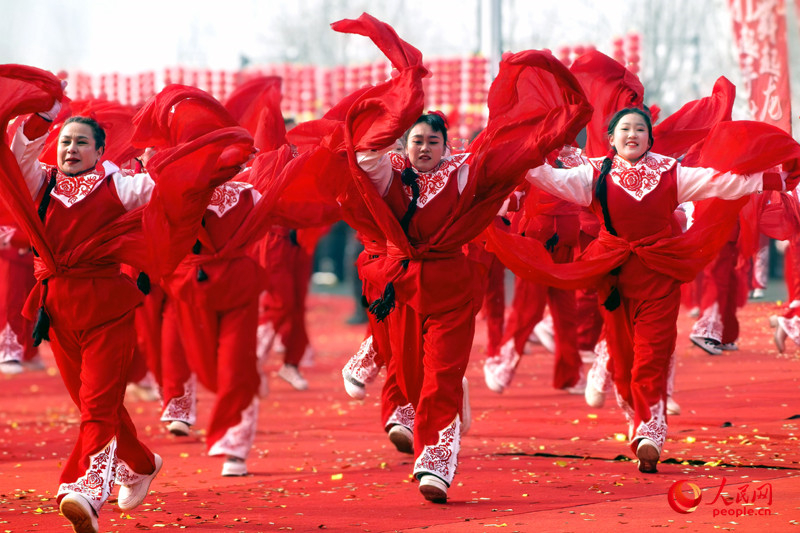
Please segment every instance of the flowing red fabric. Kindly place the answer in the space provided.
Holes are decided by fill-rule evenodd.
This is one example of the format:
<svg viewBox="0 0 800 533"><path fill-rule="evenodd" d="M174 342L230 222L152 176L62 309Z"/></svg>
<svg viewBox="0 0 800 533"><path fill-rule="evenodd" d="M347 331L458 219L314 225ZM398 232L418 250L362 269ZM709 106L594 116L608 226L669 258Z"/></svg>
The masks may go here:
<svg viewBox="0 0 800 533"><path fill-rule="evenodd" d="M698 203L694 212L695 224L685 233L680 236L654 235L637 242L628 242L613 236L602 230L597 240L577 262L555 265L540 243L489 228L489 247L507 267L522 277L566 289L597 285L609 271L625 262L633 252L650 268L684 282L692 281L700 270L713 258L728 239L742 206L748 202L748 197L732 201L717 200ZM800 156L800 145L779 128L762 123L747 121L726 121L712 127L691 165L715 169L720 172L749 173L766 170L782 163L794 168Z"/></svg>
<svg viewBox="0 0 800 533"><path fill-rule="evenodd" d="M368 36L385 53L399 73L387 82L358 89L339 102L320 119L301 124L287 133L287 140L295 145L302 155L311 152L295 170L293 179L284 190L276 207L276 217L291 227L305 227L329 224L342 217L337 200L343 190L354 190L348 161L346 123L350 125L349 138L365 150L383 148L395 142L421 113L423 100L420 79L428 73L422 65L422 57L418 50L400 39L391 27L364 13L358 19L340 21L331 25L334 30ZM414 99L413 108L406 104Z"/></svg>
<svg viewBox="0 0 800 533"><path fill-rule="evenodd" d="M422 55L420 51L400 38L392 27L366 13L362 13L360 17L354 20L346 19L331 24L332 29L339 32L362 35L371 39L397 70L415 66L422 66Z"/></svg>
<svg viewBox="0 0 800 533"><path fill-rule="evenodd" d="M133 144L142 148L150 146L157 148L178 146L178 144L198 138L207 133L230 127L239 127L239 125L221 104L209 94L197 88L176 84L170 84L154 97L148 100L135 116L133 121L136 128L132 140Z"/></svg>
<svg viewBox="0 0 800 533"><path fill-rule="evenodd" d="M488 100L490 115L488 125L472 144L472 153L468 159L470 178L447 222L428 242L414 246L409 242L398 221L355 160L356 151L384 148L395 141L419 116L422 102L421 79L418 75L402 84L404 72L385 84L385 91L365 92L361 99L390 98L397 104L391 107L380 102L357 102L348 114L347 138L351 168L357 188L371 216L359 230L367 234L377 232L386 238L389 258L396 260L387 264L386 278L393 281L395 289L408 302L411 295L422 288L415 285L420 262L412 261L405 267L403 259L432 259L446 256L474 238L493 220L500 205L507 195L523 178L525 172L543 161L546 154L574 138L590 117L591 110L578 83L565 67L548 52L528 51L509 56L501 63L499 73L491 87ZM366 123L383 129L379 131L362 129ZM398 112L394 117L384 116L388 112Z"/></svg>
<svg viewBox="0 0 800 533"><path fill-rule="evenodd" d="M224 107L228 110L233 118L250 132L254 139L254 144L258 150L264 151L276 150L286 143L286 130L280 107L281 99L281 88L282 78L275 76L261 76L248 81L236 88L224 103Z"/></svg>
<svg viewBox="0 0 800 533"><path fill-rule="evenodd" d="M778 240L787 240L800 231L800 203L792 193L787 193L772 191L768 198L759 218L759 227L762 232L769 237Z"/></svg>
<svg viewBox="0 0 800 533"><path fill-rule="evenodd" d="M106 132L106 144L104 152L99 160L123 164L138 156L143 151L131 145L131 139L134 129L133 118L137 112L134 107L99 99L87 99L85 100L75 100L63 104L62 111L56 119L51 129L39 160L50 165L57 165L56 152L59 133L64 121L71 116L85 116L95 119Z"/></svg>
<svg viewBox="0 0 800 533"><path fill-rule="evenodd" d="M711 96L689 102L653 128L654 144L651 148L653 152L675 158L683 156L691 146L702 141L708 134L711 128L722 121L727 121L731 119L731 112L735 98L735 86L724 77L719 77L713 88Z"/></svg>
<svg viewBox="0 0 800 533"><path fill-rule="evenodd" d="M235 176L247 158L247 147L252 148L252 138L243 128L224 128L170 149L162 150L152 157L148 165L149 171L157 184L142 216L143 230L148 252L149 266L143 269L156 280L172 272L195 243L203 215L211 199L214 188ZM128 264L138 265L134 262L123 261Z"/></svg>
<svg viewBox="0 0 800 533"><path fill-rule="evenodd" d="M146 103L133 120L136 127L133 137L133 144L140 147L153 146L161 148L148 163L148 169L157 185L143 215L143 228L150 266L146 270L151 277L158 279L170 273L190 250L196 239L202 217L210 201L214 188L235 176L254 151L251 135L237 123L217 100L199 89L178 85L170 85Z"/></svg>
<svg viewBox="0 0 800 533"><path fill-rule="evenodd" d="M6 132L9 121L18 116L50 109L55 101L63 99L63 91L60 80L47 71L32 67L20 65L0 65L0 123ZM0 196L0 203L17 224L28 236L39 254L42 261L51 268L55 269L55 260L44 235L44 227L38 216L31 196L14 156L9 147L9 139L6 135L3 143L0 143L0 182L3 190Z"/></svg>
<svg viewBox="0 0 800 533"><path fill-rule="evenodd" d="M612 116L621 109L629 107L643 108L644 87L636 75L632 73L616 60L597 51L590 51L577 58L570 68L570 70L582 86L588 100L594 109L591 119L587 125L587 140L585 150L587 157L601 157L608 152L609 146L607 127Z"/></svg>

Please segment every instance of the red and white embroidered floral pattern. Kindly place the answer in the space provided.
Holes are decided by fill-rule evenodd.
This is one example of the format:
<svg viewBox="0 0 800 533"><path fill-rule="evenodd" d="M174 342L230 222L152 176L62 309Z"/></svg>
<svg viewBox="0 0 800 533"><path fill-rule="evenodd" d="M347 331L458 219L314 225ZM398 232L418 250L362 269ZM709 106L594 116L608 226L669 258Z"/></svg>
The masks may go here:
<svg viewBox="0 0 800 533"><path fill-rule="evenodd" d="M646 421L641 421L635 431L632 441L632 445L638 446L638 441L643 438L647 438L655 443L660 454L667 435L666 411L664 400L660 400L657 404L650 406L651 418Z"/></svg>
<svg viewBox="0 0 800 533"><path fill-rule="evenodd" d="M208 209L214 212L221 217L227 211L238 203L242 192L245 190L254 188L251 184L240 182L227 182L215 188L208 206Z"/></svg>
<svg viewBox="0 0 800 533"><path fill-rule="evenodd" d="M449 487L452 483L457 465L457 458L460 447L460 420L457 415L452 423L439 432L439 439L436 445L426 445L419 457L415 460L414 476L418 478L424 474L433 474L445 481Z"/></svg>
<svg viewBox="0 0 800 533"><path fill-rule="evenodd" d="M418 172L418 177L417 181L420 190L420 194L416 205L421 208L425 206L429 201L440 193L447 184L451 176L455 176L457 169L462 166L470 154L468 153L463 153L453 156L449 156L442 159L435 169L429 172ZM405 157L392 151L389 155L393 170L402 171L405 167ZM410 187L403 185L403 189L406 196L410 201L412 197L412 192Z"/></svg>
<svg viewBox="0 0 800 533"><path fill-rule="evenodd" d="M24 351L23 347L19 341L16 333L11 329L10 324L6 323L5 327L0 332L0 363L16 361L21 361L24 355Z"/></svg>
<svg viewBox="0 0 800 533"><path fill-rule="evenodd" d="M161 422L181 421L191 425L196 424L196 407L197 403L196 384L196 377L193 373L188 380L184 383L184 390L183 395L169 399L166 404L162 413Z"/></svg>
<svg viewBox="0 0 800 533"><path fill-rule="evenodd" d="M377 353L374 347L373 337L369 336L362 343L357 353L352 356L342 370L342 374L343 378L349 381L355 380L363 385L371 383L378 375L380 368L375 362L375 358Z"/></svg>
<svg viewBox="0 0 800 533"><path fill-rule="evenodd" d="M117 464L116 455L116 438L112 438L108 445L95 455L90 456L90 463L86 473L73 483L62 483L58 490L58 496L74 493L84 495L97 513L109 496L114 485Z"/></svg>
<svg viewBox="0 0 800 533"><path fill-rule="evenodd" d="M595 350L596 357L590 369L587 374L587 384L596 390L607 393L610 392L613 385L613 376L608 367L610 358L605 338L596 345Z"/></svg>
<svg viewBox="0 0 800 533"><path fill-rule="evenodd" d="M634 166L619 156L614 157L609 175L612 182L620 187L628 194L636 200L640 200L655 189L660 181L661 175L675 165L676 159L647 152ZM591 158L590 163L599 170L605 158Z"/></svg>
<svg viewBox="0 0 800 533"><path fill-rule="evenodd" d="M415 421L415 411L412 404L410 403L402 406L398 406L386 422L385 427L387 431L394 425L401 425L407 428L413 432Z"/></svg>
<svg viewBox="0 0 800 533"><path fill-rule="evenodd" d="M212 445L208 453L209 456L230 455L242 459L246 459L252 447L257 428L259 400L258 397L254 397L250 405L242 411L240 422L227 430L223 437Z"/></svg>
<svg viewBox="0 0 800 533"><path fill-rule="evenodd" d="M98 166L94 172L90 172L74 176L68 176L58 171L56 178L56 184L51 193L52 197L58 200L67 207L71 206L85 198L101 184L107 175L108 169L104 166Z"/></svg>
<svg viewBox="0 0 800 533"><path fill-rule="evenodd" d="M116 460L116 471L115 482L119 485L131 486L141 481L149 476L149 474L141 474L134 472L126 462L118 458Z"/></svg>
<svg viewBox="0 0 800 533"><path fill-rule="evenodd" d="M719 309L718 301L712 305L703 310L703 313L695 323L691 331L690 335L706 338L721 342L722 338L723 330L722 318Z"/></svg>
<svg viewBox="0 0 800 533"><path fill-rule="evenodd" d="M520 354L517 353L514 339L509 339L500 349L498 355L487 358L484 364L484 372L492 375L496 382L504 388L509 386L515 373L518 364L520 360Z"/></svg>

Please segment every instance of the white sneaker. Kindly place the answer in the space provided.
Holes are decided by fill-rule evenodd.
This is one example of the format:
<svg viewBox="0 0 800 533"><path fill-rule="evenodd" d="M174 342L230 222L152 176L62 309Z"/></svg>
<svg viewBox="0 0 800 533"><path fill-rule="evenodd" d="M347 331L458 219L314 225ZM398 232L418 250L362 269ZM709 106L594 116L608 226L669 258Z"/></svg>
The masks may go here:
<svg viewBox="0 0 800 533"><path fill-rule="evenodd" d="M167 426L167 430L172 434L176 436L188 436L190 433L190 425L184 421L178 420L172 420Z"/></svg>
<svg viewBox="0 0 800 533"><path fill-rule="evenodd" d="M97 533L99 530L98 522L96 513L87 499L79 493L71 492L62 498L59 508L63 516L69 520L75 533Z"/></svg>
<svg viewBox="0 0 800 533"><path fill-rule="evenodd" d="M23 372L24 368L21 362L17 360L8 360L0 363L0 373L10 375L14 375L19 374Z"/></svg>
<svg viewBox="0 0 800 533"><path fill-rule="evenodd" d="M534 327L533 331L540 341L542 346L551 353L555 352L554 330L543 320L537 323Z"/></svg>
<svg viewBox="0 0 800 533"><path fill-rule="evenodd" d="M308 383L303 377L296 366L288 364L284 364L278 371L278 376L288 382L291 386L297 390L306 390L308 387Z"/></svg>
<svg viewBox="0 0 800 533"><path fill-rule="evenodd" d="M155 468L153 472L132 485L121 485L118 497L118 507L122 510L131 510L139 506L144 500L148 493L150 485L159 472L163 463L162 459L158 454L154 454L155 464Z"/></svg>
<svg viewBox="0 0 800 533"><path fill-rule="evenodd" d="M240 459L229 456L223 464L221 475L227 477L240 477L248 474L247 466L245 461Z"/></svg>
<svg viewBox="0 0 800 533"><path fill-rule="evenodd" d="M353 378L343 370L343 377L344 387L346 392L350 397L354 399L361 400L365 398L366 394L366 390L365 386Z"/></svg>
<svg viewBox="0 0 800 533"><path fill-rule="evenodd" d="M585 401L590 407L599 408L603 407L606 399L606 393L602 391L597 389L589 383L587 383L584 392Z"/></svg>
<svg viewBox="0 0 800 533"><path fill-rule="evenodd" d="M488 388L494 392L501 393L510 385L520 359L520 355L516 351L513 339L509 339L500 349L500 354L495 357L490 357L486 359L483 366L485 381Z"/></svg>
<svg viewBox="0 0 800 533"><path fill-rule="evenodd" d="M738 345L734 342L729 342L731 343L722 343L717 346L720 350L725 351L738 351L739 349Z"/></svg>
<svg viewBox="0 0 800 533"><path fill-rule="evenodd" d="M655 443L651 440L643 437L638 444L636 454L639 462L638 467L639 471L643 473L657 473L657 466L660 456L660 452Z"/></svg>
<svg viewBox="0 0 800 533"><path fill-rule="evenodd" d="M469 392L468 381L466 377L462 377L462 384L463 393L462 402L462 413L460 429L460 434L462 435L466 434L471 426L472 420L471 413L471 409L469 397Z"/></svg>
<svg viewBox="0 0 800 533"><path fill-rule="evenodd" d="M692 343L699 347L711 355L721 355L722 351L719 347L719 343L707 338L694 335L690 335L690 339Z"/></svg>
<svg viewBox="0 0 800 533"><path fill-rule="evenodd" d="M751 298L754 299L762 299L765 297L765 293L764 289L759 288L755 288L752 292Z"/></svg>
<svg viewBox="0 0 800 533"><path fill-rule="evenodd" d="M389 439L400 453L413 454L414 450L414 439L413 432L408 428L400 424L395 424L390 429L388 433Z"/></svg>
<svg viewBox="0 0 800 533"><path fill-rule="evenodd" d="M425 499L434 503L447 503L447 494L448 488L446 483L435 475L429 474L423 474L419 479L419 488L420 492L425 498Z"/></svg>
<svg viewBox="0 0 800 533"><path fill-rule="evenodd" d="M668 415L675 416L680 415L681 411L680 405L674 400L672 396L667 396L666 411Z"/></svg>

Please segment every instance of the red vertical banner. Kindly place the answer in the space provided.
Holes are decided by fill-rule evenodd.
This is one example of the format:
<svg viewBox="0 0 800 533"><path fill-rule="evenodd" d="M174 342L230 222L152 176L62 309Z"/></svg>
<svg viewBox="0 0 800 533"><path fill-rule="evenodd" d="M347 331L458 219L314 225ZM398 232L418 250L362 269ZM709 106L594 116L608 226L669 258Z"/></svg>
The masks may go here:
<svg viewBox="0 0 800 533"><path fill-rule="evenodd" d="M748 99L753 119L772 124L791 133L791 108L787 45L786 40L786 17L784 0L728 0L733 20L734 34L739 53L739 61L744 83L745 95Z"/></svg>

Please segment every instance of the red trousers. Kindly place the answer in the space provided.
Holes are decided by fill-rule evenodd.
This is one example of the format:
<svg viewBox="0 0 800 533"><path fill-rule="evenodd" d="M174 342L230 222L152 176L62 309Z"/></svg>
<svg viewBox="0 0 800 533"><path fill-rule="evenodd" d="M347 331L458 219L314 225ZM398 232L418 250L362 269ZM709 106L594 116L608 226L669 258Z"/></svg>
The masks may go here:
<svg viewBox="0 0 800 533"><path fill-rule="evenodd" d="M27 361L35 357L38 351L33 345L32 334L33 324L22 316L22 311L28 295L36 283L33 274L33 257L31 253L20 254L17 249L2 249L0 253L0 362L9 361Z"/></svg>
<svg viewBox="0 0 800 533"><path fill-rule="evenodd" d="M80 479L89 472L93 457L103 450L116 438L116 458L125 462L136 474L148 474L153 472L155 465L153 453L139 440L133 423L123 404L124 394L136 339L133 310L120 317L88 330L65 330L53 325L50 331L53 352L63 380L72 400L80 409L81 421L78 437L72 452L64 466L60 480L62 485L70 485L70 491L77 491L93 497L90 493L96 490L91 475L84 480ZM101 482L110 489L112 480L105 479ZM107 496L100 496L99 506Z"/></svg>
<svg viewBox="0 0 800 533"><path fill-rule="evenodd" d="M451 424L461 409L463 391L462 379L466 371L474 335L475 318L473 306L467 305L445 312L422 316L409 306L398 302L388 321L392 356L389 362L389 374L396 376L398 386L403 395L413 406L416 414L414 434L415 442L415 455L419 456L426 445L435 445L439 440L439 432Z"/></svg>
<svg viewBox="0 0 800 533"><path fill-rule="evenodd" d="M603 326L603 319L598 301L597 289L583 289L576 291L577 344L578 349L592 351L599 340Z"/></svg>
<svg viewBox="0 0 800 533"><path fill-rule="evenodd" d="M134 358L129 376L130 381L136 383L144 379L149 370L158 384L162 385L161 364L161 350L162 324L166 294L158 284L152 284L149 294L145 295L143 303L134 310L135 324L137 335L137 344L134 354Z"/></svg>
<svg viewBox="0 0 800 533"><path fill-rule="evenodd" d="M190 305L176 299L181 334L189 363L201 384L217 394L207 433L207 446L209 450L225 436L228 430L238 425L242 420L243 412L250 407L257 395L260 381L257 368L256 347L256 333L258 321L258 301L256 296L246 305L224 310L216 310L206 306ZM234 453L229 453L243 459L247 456ZM249 452L249 444L243 447ZM256 428L250 428L253 434Z"/></svg>
<svg viewBox="0 0 800 533"><path fill-rule="evenodd" d="M177 302L173 297L166 296L164 301L162 321L163 326L161 331L160 346L161 359L160 363L161 371L162 402L165 407L169 402L185 395L187 382L192 378L192 370L189 363L184 345L185 340L182 332ZM192 420L182 420L191 424ZM195 397L191 401L196 401Z"/></svg>
<svg viewBox="0 0 800 533"><path fill-rule="evenodd" d="M739 255L738 248L735 242L729 242L721 250L718 256L704 269L703 282L703 291L701 301L701 315L692 333L704 337L713 339L724 344L736 341L739 335L739 323L736 315L737 305L737 296L739 288L739 276L736 268Z"/></svg>
<svg viewBox="0 0 800 533"><path fill-rule="evenodd" d="M785 282L787 287L788 301L800 300L800 234L795 234L789 241L789 245L786 250L784 258L784 262Z"/></svg>
<svg viewBox="0 0 800 533"><path fill-rule="evenodd" d="M662 298L650 300L641 300L622 297L620 306L613 311L603 310L606 327L606 338L609 352L613 365L613 375L616 389L621 398L632 410L633 428L637 433L631 437L636 445L636 436L647 436L661 446L666 436L665 407L670 359L675 348L677 333L677 322L681 294L677 284L675 288ZM647 427L658 434L648 435L641 432L639 427ZM661 412L653 413L652 408L658 408Z"/></svg>
<svg viewBox="0 0 800 533"><path fill-rule="evenodd" d="M488 339L487 344L487 356L491 357L498 354L503 339L505 306L505 267L494 254L488 268L486 289L483 304L483 311L486 318Z"/></svg>
<svg viewBox="0 0 800 533"><path fill-rule="evenodd" d="M268 264L264 265L268 272L267 290L262 297L260 323L272 323L285 348L284 363L298 366L309 343L305 320L306 310L306 302L312 266L312 257L300 246L292 243L287 235L268 235L265 254Z"/></svg>

